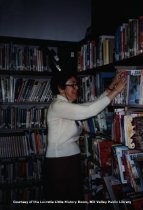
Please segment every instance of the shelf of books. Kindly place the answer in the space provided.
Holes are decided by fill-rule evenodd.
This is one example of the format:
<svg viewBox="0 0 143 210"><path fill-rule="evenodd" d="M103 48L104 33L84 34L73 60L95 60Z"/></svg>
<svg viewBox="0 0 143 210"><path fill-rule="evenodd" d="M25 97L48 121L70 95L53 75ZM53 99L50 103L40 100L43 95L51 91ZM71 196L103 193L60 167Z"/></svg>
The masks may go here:
<svg viewBox="0 0 143 210"><path fill-rule="evenodd" d="M94 80L96 85L95 96L100 95L105 90L107 83L111 81L116 72L120 71L127 76L127 82L126 87L112 102L108 108L103 111L100 115L82 122L85 128L85 132L80 141L82 153L84 157L85 177L85 196L88 201L93 200L94 202L93 206L98 208L119 209L117 210L124 209L125 210L130 209L134 210L141 209L143 205L143 154L142 130L143 114L143 92L142 88L143 76L143 32L142 34L143 17L141 16L135 19L130 19L116 29L115 36L103 35L94 40L89 40L84 43L82 42L81 48L78 54L78 73L81 75L91 74L95 76Z"/></svg>
<svg viewBox="0 0 143 210"><path fill-rule="evenodd" d="M60 61L64 58L64 63L72 63L70 66L74 68L76 61L76 55L78 43L74 42L65 42L46 40L31 39L11 37L0 37L0 209L5 210L15 209L13 201L27 201L31 200L38 201L43 199L43 164L47 143L47 124L46 120L48 105L53 99L52 93L50 89L50 80L55 70L60 68Z"/></svg>
<svg viewBox="0 0 143 210"><path fill-rule="evenodd" d="M126 89L119 94L115 98L111 105L113 109L110 114L109 110L105 110L94 118L89 119L83 123L86 128L85 133L80 139L82 152L85 158L84 161L84 165L86 169L85 174L86 179L85 182L86 194L87 198L85 199L94 200L101 199L113 209L130 209L137 210L138 206L137 203L143 204L143 143L142 139L143 131L143 114L142 89L143 73L142 66L138 67L119 66L115 68L127 77ZM98 198L99 193L101 197Z"/></svg>

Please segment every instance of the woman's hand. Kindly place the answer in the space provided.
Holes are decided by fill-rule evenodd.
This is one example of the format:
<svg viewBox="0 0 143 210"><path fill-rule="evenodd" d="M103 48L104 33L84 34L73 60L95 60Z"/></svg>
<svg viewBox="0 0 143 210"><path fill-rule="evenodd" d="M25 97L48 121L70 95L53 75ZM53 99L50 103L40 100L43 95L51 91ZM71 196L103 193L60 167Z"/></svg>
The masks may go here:
<svg viewBox="0 0 143 210"><path fill-rule="evenodd" d="M122 73L124 72L118 72L114 78L113 79L111 83L107 89L110 91L113 91L118 84L125 76L126 75Z"/></svg>
<svg viewBox="0 0 143 210"><path fill-rule="evenodd" d="M116 91L118 93L125 89L126 85L126 80L127 82L126 78L121 78L118 82L117 84L116 82L116 86L115 84L113 91Z"/></svg>
<svg viewBox="0 0 143 210"><path fill-rule="evenodd" d="M117 95L123 90L124 90L126 86L127 78L124 74L124 76L120 74L118 74L112 83L114 86L114 88L108 92L107 96L111 99L109 100L113 100L116 96Z"/></svg>

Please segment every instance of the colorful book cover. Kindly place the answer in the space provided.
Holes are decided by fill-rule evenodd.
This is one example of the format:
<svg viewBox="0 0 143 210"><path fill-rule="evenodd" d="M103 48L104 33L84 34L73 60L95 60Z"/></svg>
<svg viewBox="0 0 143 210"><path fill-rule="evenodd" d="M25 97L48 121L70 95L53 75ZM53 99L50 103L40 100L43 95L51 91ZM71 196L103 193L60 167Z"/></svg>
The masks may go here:
<svg viewBox="0 0 143 210"><path fill-rule="evenodd" d="M111 146L113 145L113 141L109 140L102 140L97 142L98 149L99 163L101 168L105 168L113 166L112 165L111 158L112 160L111 155Z"/></svg>
<svg viewBox="0 0 143 210"><path fill-rule="evenodd" d="M128 104L130 105L139 104L140 98L140 85L141 75L141 71L139 70L131 70L130 73L129 88L128 93L129 91L128 96Z"/></svg>
<svg viewBox="0 0 143 210"><path fill-rule="evenodd" d="M138 171L139 164L137 167L135 160L139 158L139 159L143 159L143 153L141 152L137 152L130 154L131 153L127 153L126 156L127 164L129 172L129 176L130 182L132 186L136 193L137 192L142 192L143 190L143 184L141 179L139 169Z"/></svg>
<svg viewBox="0 0 143 210"><path fill-rule="evenodd" d="M112 152L113 156L112 165L113 174L120 179L121 183L126 184L128 179L128 174L125 158L126 151L128 150L128 147L120 144L116 144L112 146Z"/></svg>

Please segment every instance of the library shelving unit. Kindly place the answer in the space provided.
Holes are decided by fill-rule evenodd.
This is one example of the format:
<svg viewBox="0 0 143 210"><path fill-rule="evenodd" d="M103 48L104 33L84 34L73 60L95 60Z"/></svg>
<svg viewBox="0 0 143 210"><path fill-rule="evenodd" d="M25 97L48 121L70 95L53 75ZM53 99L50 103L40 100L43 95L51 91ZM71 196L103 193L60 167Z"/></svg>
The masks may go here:
<svg viewBox="0 0 143 210"><path fill-rule="evenodd" d="M47 141L47 130L46 115L49 102L52 100L52 96L50 88L50 82L53 72L53 66L58 64L59 59L68 64L74 69L76 66L76 54L78 46L78 43L74 42L67 42L48 40L33 39L12 37L0 37L0 208L9 210L15 208L16 201L38 201L43 199L42 167L46 149Z"/></svg>
<svg viewBox="0 0 143 210"><path fill-rule="evenodd" d="M112 209L129 209L136 210L143 205L143 153L142 129L143 123L143 76L143 37L142 33L143 17L140 16L137 18L130 19L116 29L114 39L114 47L109 44L114 35L102 35L95 40L91 39L82 41L80 50L78 53L78 71L80 75L86 75L90 74L95 75L96 93L97 95L102 93L109 80L109 83L116 72L120 71L127 76L127 84L125 90L114 99L102 117L99 117L100 122L105 117L105 128L107 123L111 132L107 133L108 129L107 127L104 133L98 131L99 126L103 132L103 126L98 124L98 118L87 124L90 128L83 138L84 140L84 145L82 145L82 149L84 156L86 153L85 164L87 168L86 173L87 178L86 183L87 200L94 200L93 205L94 207ZM110 55L114 56L111 63L110 61ZM107 116L107 112L111 114ZM110 133L110 136L106 135Z"/></svg>

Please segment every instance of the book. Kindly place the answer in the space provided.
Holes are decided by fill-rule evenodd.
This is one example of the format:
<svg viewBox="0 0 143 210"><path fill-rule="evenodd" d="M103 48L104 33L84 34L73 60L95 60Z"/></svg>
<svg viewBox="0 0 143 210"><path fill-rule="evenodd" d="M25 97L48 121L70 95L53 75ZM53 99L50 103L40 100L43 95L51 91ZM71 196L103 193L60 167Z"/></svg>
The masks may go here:
<svg viewBox="0 0 143 210"><path fill-rule="evenodd" d="M121 183L126 184L127 182L128 177L128 173L126 161L125 156L126 152L128 149L128 147L124 145L120 144L114 144L116 145L112 145L112 156L113 154L112 168L113 174L115 177L120 179Z"/></svg>
<svg viewBox="0 0 143 210"><path fill-rule="evenodd" d="M121 104L124 105L122 104L126 105L127 104L128 94L128 90L129 76L129 71L126 69L117 69L117 73L120 73L121 78L127 78L127 82L125 88L114 98L112 103L113 105L117 104Z"/></svg>
<svg viewBox="0 0 143 210"><path fill-rule="evenodd" d="M134 159L137 170L140 178L141 185L141 189L143 189L143 154L142 156L138 156Z"/></svg>
<svg viewBox="0 0 143 210"><path fill-rule="evenodd" d="M120 69L119 67L118 72L120 72L122 77L126 77L127 79L126 85L125 89L120 92L114 99L112 103L113 104L120 104L131 105L135 105L142 104L143 92L142 88L143 74L143 70L139 68L137 69Z"/></svg>
<svg viewBox="0 0 143 210"><path fill-rule="evenodd" d="M135 112L135 111L129 114L126 114L124 117L124 124L125 140L125 145L129 147L130 149L134 149L135 147L142 150L143 146L141 139L141 134L142 136L140 129L142 129L142 127L141 123L143 119L143 113L141 112Z"/></svg>
<svg viewBox="0 0 143 210"><path fill-rule="evenodd" d="M114 39L108 38L106 39L104 39L102 43L103 47L103 65L110 64L108 63L113 63L114 59L114 53L115 43L115 39L113 38Z"/></svg>
<svg viewBox="0 0 143 210"><path fill-rule="evenodd" d="M130 154L129 150L126 154L127 165L129 172L129 180L135 192L143 192L143 184L141 176L140 178L141 173L140 173L142 170L143 169L139 167L140 165L138 164L137 166L136 164L139 159L142 160L143 158L143 152L137 151L139 152L135 151L133 153L133 150ZM142 163L141 161L140 163Z"/></svg>
<svg viewBox="0 0 143 210"><path fill-rule="evenodd" d="M143 208L143 198L136 198L138 199L133 199L132 201L132 205L134 210L142 210Z"/></svg>
<svg viewBox="0 0 143 210"><path fill-rule="evenodd" d="M104 176L104 181L110 197L110 200L115 201L117 201L117 202L113 202L113 206L115 210L120 210L120 208L118 202L118 200L122 199L122 191L121 182L118 180L120 179L118 179L113 176ZM118 196L118 197L116 196L117 194Z"/></svg>
<svg viewBox="0 0 143 210"><path fill-rule="evenodd" d="M99 78L97 79L99 79L100 89L100 93L98 94L102 94L104 92L111 82L115 75L115 73L113 72L102 72L99 74Z"/></svg>
<svg viewBox="0 0 143 210"><path fill-rule="evenodd" d="M143 113L141 112L139 113L135 113L131 114L134 116L133 119L132 124L134 125L134 129L135 133L133 137L133 140L135 144L136 149L138 149L142 151L143 149L142 133L142 129L143 129L142 127L143 123Z"/></svg>
<svg viewBox="0 0 143 210"><path fill-rule="evenodd" d="M139 104L140 100L140 89L141 81L140 83L141 79L141 70L130 70L129 72L130 76L129 81L129 89L127 90L128 92L128 104L131 105L135 104Z"/></svg>
<svg viewBox="0 0 143 210"><path fill-rule="evenodd" d="M125 142L124 127L124 123L125 109L123 108L116 108L118 109L114 109L113 117L112 126L112 139L115 141L113 142L120 143L124 144Z"/></svg>
<svg viewBox="0 0 143 210"><path fill-rule="evenodd" d="M113 58L108 57L111 55L115 56L114 55L114 44L115 36L109 35L101 35L98 37L97 46L97 51L96 56L97 54L97 66L101 66L107 64L108 61L108 64L110 60L112 61L115 59ZM113 42L111 46L109 40L113 40L111 41Z"/></svg>
<svg viewBox="0 0 143 210"><path fill-rule="evenodd" d="M112 163L111 148L114 143L113 141L109 140L97 140L97 145L99 160L99 164L102 169L104 168L108 168L109 166L111 169Z"/></svg>
<svg viewBox="0 0 143 210"><path fill-rule="evenodd" d="M120 51L121 53L121 31L120 33L121 29L121 26L120 25L116 28L115 33L115 61L119 61L121 58Z"/></svg>
<svg viewBox="0 0 143 210"><path fill-rule="evenodd" d="M133 137L135 133L134 126L132 125L132 121L133 119L131 115L125 115L124 118L124 124L125 138L125 145L129 147L130 149L134 149L135 148L135 144L133 138Z"/></svg>

